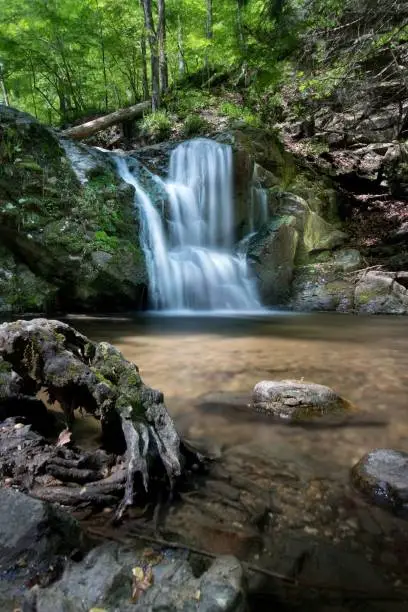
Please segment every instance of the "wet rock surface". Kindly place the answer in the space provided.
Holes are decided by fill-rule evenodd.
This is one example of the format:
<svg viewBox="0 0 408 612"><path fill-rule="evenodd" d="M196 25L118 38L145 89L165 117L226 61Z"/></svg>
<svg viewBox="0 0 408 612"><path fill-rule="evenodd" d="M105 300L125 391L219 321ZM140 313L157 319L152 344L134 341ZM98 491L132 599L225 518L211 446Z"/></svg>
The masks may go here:
<svg viewBox="0 0 408 612"><path fill-rule="evenodd" d="M29 585L41 581L45 584L54 579L63 566L68 555L81 549L84 541L79 523L60 508L25 495L14 489L4 488L0 490L0 605L3 610L14 610Z"/></svg>
<svg viewBox="0 0 408 612"><path fill-rule="evenodd" d="M133 552L111 543L93 549L81 563L71 563L66 569L60 581L46 589L38 589L28 596L32 610L36 612L54 612L58 610L62 612L87 612L92 608L102 608L108 612L130 612L134 611L147 612L245 612L247 608L245 602L243 569L238 561L232 557L219 557L199 577L195 577L188 561L186 552L165 549L149 556L148 551Z"/></svg>
<svg viewBox="0 0 408 612"><path fill-rule="evenodd" d="M367 454L352 468L351 475L353 485L373 503L403 518L408 520L408 453L391 449L375 449Z"/></svg>
<svg viewBox="0 0 408 612"><path fill-rule="evenodd" d="M305 420L322 416L342 414L351 408L350 404L331 389L322 385L291 380L283 380L279 381L261 381L254 388L252 398L252 409L289 422Z"/></svg>

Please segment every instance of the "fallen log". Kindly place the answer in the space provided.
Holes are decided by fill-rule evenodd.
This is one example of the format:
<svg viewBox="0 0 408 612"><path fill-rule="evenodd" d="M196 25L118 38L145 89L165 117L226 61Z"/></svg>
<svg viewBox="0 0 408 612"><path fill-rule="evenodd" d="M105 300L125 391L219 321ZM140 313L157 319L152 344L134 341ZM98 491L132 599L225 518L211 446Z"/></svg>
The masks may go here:
<svg viewBox="0 0 408 612"><path fill-rule="evenodd" d="M87 122L83 124L66 129L62 131L62 135L74 139L81 139L92 135L115 124L142 116L145 112L149 112L151 109L151 101L145 101L135 105L122 109Z"/></svg>
<svg viewBox="0 0 408 612"><path fill-rule="evenodd" d="M23 484L30 493L39 497L72 505L97 499L111 501L119 493L123 497L115 515L119 519L126 507L133 504L135 495L141 497L151 489L152 481L171 491L175 483L203 458L181 440L165 407L162 393L145 386L141 379L136 365L127 361L118 350L108 343L95 343L64 323L45 319L34 319L30 321L18 321L0 325L0 374L0 403L22 393L35 398L37 392L46 389L50 403L58 402L64 412L67 424L72 424L75 409L82 409L99 419L104 437L116 456L126 452L122 462L114 461L105 452L84 456L80 450L52 445L26 427L18 427L13 421L0 427L0 475L19 480L16 485ZM65 491L56 483L79 484L78 488ZM53 482L49 489L44 486L44 475Z"/></svg>

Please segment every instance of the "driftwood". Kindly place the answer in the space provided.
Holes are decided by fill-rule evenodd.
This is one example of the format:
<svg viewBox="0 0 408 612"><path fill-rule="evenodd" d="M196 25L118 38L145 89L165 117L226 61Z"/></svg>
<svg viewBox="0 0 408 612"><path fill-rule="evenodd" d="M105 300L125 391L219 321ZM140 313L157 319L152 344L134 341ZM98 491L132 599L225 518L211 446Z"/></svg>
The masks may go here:
<svg viewBox="0 0 408 612"><path fill-rule="evenodd" d="M74 139L81 139L92 135L115 124L142 116L145 112L149 112L151 109L151 101L145 101L140 103L97 118L80 125L72 127L62 131L62 135Z"/></svg>
<svg viewBox="0 0 408 612"><path fill-rule="evenodd" d="M144 385L139 375L137 366L127 361L117 349L107 343L94 343L71 327L61 322L42 319L0 324L0 410L3 404L3 418L15 416L20 407L10 412L14 400L25 400L34 409L39 406L34 396L41 390L46 391L50 402L59 402L68 424L72 424L75 409L80 408L100 419L103 436L114 458L101 450L91 454L48 443L28 426L20 425L9 419L0 428L0 473L23 482L30 493L38 497L71 505L87 501L101 504L114 502L123 495L115 517L120 518L126 507L133 504L135 495L144 496L153 480L170 489L189 467L200 462L202 457L180 439L173 422L165 407L162 394ZM116 461L115 456L125 453L123 460ZM82 486L72 487L72 482ZM66 481L71 487L62 486Z"/></svg>

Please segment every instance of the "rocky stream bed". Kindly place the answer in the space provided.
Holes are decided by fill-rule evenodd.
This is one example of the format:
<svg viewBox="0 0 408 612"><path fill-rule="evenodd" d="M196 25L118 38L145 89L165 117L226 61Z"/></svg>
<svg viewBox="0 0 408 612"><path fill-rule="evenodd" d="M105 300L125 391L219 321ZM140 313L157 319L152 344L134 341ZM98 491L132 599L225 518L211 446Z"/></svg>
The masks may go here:
<svg viewBox="0 0 408 612"><path fill-rule="evenodd" d="M349 474L333 479L329 456L324 463L318 457L294 455L287 444L268 448L255 443L223 449L208 441L188 440L178 434L158 392L149 391L142 382L136 368L108 343L95 343L64 323L36 319L0 325L0 405L2 421L0 428L0 544L1 554L0 595L3 610L49 611L123 610L241 612L248 610L365 610L397 612L404 609L408 600L407 532L407 455L390 449L376 450L361 459ZM326 387L301 381L279 380L259 382L250 398L228 394L202 398L201 403L250 414L252 418L282 421L288 427L340 427L363 418L355 406ZM78 446L70 430L75 412L81 409L92 411L106 431L105 448L91 450ZM56 413L49 410L52 401L57 401L64 412Z"/></svg>

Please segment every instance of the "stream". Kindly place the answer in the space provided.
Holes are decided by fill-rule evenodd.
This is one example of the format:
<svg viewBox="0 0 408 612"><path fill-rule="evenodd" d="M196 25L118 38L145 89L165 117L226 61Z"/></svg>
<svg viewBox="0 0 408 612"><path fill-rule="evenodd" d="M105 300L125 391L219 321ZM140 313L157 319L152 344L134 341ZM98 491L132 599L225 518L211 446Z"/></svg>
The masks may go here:
<svg viewBox="0 0 408 612"><path fill-rule="evenodd" d="M159 532L168 539L185 542L216 554L231 553L252 564L298 578L300 589L284 589L270 580L251 583L251 610L270 610L271 601L284 601L279 610L333 610L390 611L406 609L392 599L402 597L393 590L408 587L408 523L368 503L350 487L349 470L362 455L376 447L408 448L408 335L405 317L368 317L331 314L278 314L266 316L184 317L146 315L135 317L69 317L68 322L95 341L108 341L118 347L128 359L138 364L144 382L164 392L166 404L181 433L188 438L220 448L222 459L202 489L201 485L173 508ZM253 386L262 379L302 379L330 386L360 409L350 422L334 425L320 420L315 424L291 426L274 422L267 416L254 413L246 406ZM140 532L140 517L136 510L120 528L109 528L109 515L85 517L85 523L112 538L123 537L131 544L134 524ZM76 423L76 441L98 444L98 424L90 417ZM301 586L308 583L323 585L317 592ZM339 592L344 595L345 608L337 608ZM355 589L357 601L347 599Z"/></svg>

